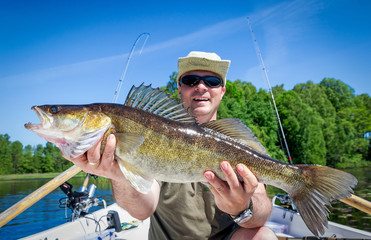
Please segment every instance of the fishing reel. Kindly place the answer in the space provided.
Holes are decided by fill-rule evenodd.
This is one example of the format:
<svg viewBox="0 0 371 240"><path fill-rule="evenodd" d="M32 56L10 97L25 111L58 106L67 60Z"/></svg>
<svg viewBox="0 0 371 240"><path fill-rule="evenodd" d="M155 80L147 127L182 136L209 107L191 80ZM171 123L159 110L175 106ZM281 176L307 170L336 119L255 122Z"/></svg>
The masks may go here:
<svg viewBox="0 0 371 240"><path fill-rule="evenodd" d="M292 200L288 194L280 195L282 194L277 194L273 197L272 201L275 206L276 204L276 200L277 198L280 202L280 204L279 206L288 210L290 210L294 212L297 212L297 209L295 205Z"/></svg>
<svg viewBox="0 0 371 240"><path fill-rule="evenodd" d="M96 188L96 185L92 184L87 189L88 182L90 177L92 176L96 178L96 176L89 174L86 175L83 186L77 191L72 191L73 186L70 183L66 182L61 185L60 189L68 196L59 200L59 207L67 209L68 208L72 210L71 216L68 220L73 221L88 214L89 209L94 206L98 206L99 202L103 202L105 208L107 203L103 200L104 199L100 200L94 196Z"/></svg>

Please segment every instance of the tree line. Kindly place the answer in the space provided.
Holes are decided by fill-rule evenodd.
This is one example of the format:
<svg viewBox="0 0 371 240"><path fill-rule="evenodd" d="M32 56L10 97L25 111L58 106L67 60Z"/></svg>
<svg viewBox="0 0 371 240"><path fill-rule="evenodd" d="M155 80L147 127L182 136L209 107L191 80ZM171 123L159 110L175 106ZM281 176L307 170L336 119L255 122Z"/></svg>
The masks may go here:
<svg viewBox="0 0 371 240"><path fill-rule="evenodd" d="M355 95L354 90L350 86L339 80L332 78L326 78L316 85L311 81L301 84L297 84L292 90L286 91L282 85L276 86L272 89L288 147L293 163L298 164L319 164L339 168L371 166L371 138L371 97L367 94ZM259 140L266 148L272 157L281 161L288 162L288 156L273 105L271 93L261 89L257 90L251 83L238 80L232 82L228 80L226 84L226 91L218 110L218 119L225 118L239 118L253 131ZM162 89L174 98L178 97L176 78L178 73L174 72L170 77L170 82Z"/></svg>
<svg viewBox="0 0 371 240"><path fill-rule="evenodd" d="M291 90L286 91L282 85L276 86L272 89L293 163L300 164L315 164L326 165L338 168L371 166L371 151L370 146L371 124L371 98L368 94L355 95L354 90L342 81L331 78L326 78L316 85L311 81L302 84L298 84ZM262 89L257 90L250 82L244 82L240 80L232 81L228 80L226 84L226 91L218 111L218 118L239 118L251 129L273 158L287 162L287 151L283 142L283 137L280 131L270 92ZM49 142L44 145L32 146L28 145L24 146L18 141L11 142L9 134L1 134L0 139L0 174L62 172L73 164L63 158L59 149ZM174 72L166 86L161 89L167 93L173 98L178 98L176 78L178 73Z"/></svg>
<svg viewBox="0 0 371 240"><path fill-rule="evenodd" d="M37 173L61 172L73 165L69 161L63 158L61 152L56 146L49 142L48 141L45 145L39 144L36 146L26 145L25 147L20 141L10 141L10 136L7 134L0 134L0 175L9 174Z"/></svg>

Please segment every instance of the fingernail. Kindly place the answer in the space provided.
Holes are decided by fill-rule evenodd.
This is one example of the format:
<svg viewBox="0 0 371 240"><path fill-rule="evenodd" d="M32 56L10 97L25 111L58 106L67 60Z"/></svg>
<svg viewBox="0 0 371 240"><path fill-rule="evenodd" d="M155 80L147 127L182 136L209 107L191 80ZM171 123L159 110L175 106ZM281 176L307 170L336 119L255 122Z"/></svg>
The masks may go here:
<svg viewBox="0 0 371 240"><path fill-rule="evenodd" d="M221 164L222 171L223 170L227 170L228 168L228 163L224 162Z"/></svg>
<svg viewBox="0 0 371 240"><path fill-rule="evenodd" d="M211 180L211 175L206 173L205 175L204 173L204 175L207 180Z"/></svg>
<svg viewBox="0 0 371 240"><path fill-rule="evenodd" d="M237 169L239 172L243 172L244 170L244 168L242 164L239 164L237 165Z"/></svg>

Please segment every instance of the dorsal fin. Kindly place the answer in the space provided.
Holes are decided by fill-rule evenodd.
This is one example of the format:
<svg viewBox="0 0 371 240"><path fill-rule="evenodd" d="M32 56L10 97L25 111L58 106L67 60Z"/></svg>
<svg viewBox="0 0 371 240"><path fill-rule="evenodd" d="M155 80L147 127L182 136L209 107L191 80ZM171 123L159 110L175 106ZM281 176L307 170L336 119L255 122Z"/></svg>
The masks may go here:
<svg viewBox="0 0 371 240"><path fill-rule="evenodd" d="M258 140L250 128L243 124L241 120L236 118L226 118L222 119L213 121L206 123L201 124L201 126L217 131L228 136L232 138L238 139L241 143L246 145L259 152L266 155L268 154L266 150L262 144Z"/></svg>
<svg viewBox="0 0 371 240"><path fill-rule="evenodd" d="M145 86L142 84L138 87L133 86L130 91L125 101L125 106L127 106L139 109L156 114L165 118L185 123L197 123L196 119L188 113L187 109L183 107L183 105L176 100L171 98L165 93L158 88L155 89L150 86L152 85Z"/></svg>

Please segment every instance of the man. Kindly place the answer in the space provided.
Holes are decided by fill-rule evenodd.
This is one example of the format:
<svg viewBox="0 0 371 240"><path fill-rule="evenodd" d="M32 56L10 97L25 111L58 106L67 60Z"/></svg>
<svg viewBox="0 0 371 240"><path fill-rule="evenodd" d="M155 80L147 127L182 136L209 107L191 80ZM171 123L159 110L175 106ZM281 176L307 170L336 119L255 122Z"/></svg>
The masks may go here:
<svg viewBox="0 0 371 240"><path fill-rule="evenodd" d="M237 176L230 164L226 161L220 165L226 181L223 181L210 171L205 171L204 176L211 186L207 187L201 183L190 183L184 184L153 181L152 188L148 194L142 194L136 191L125 178L114 158L115 138L111 134L107 140L104 152L100 155L100 142L86 153L88 154L70 160L85 171L111 179L113 192L116 203L129 212L132 216L142 220L151 217L151 225L149 233L149 239L276 239L274 233L269 229L263 226L271 211L271 203L266 193L265 186L257 181L256 177L252 173L244 164L238 164L236 168L239 175L243 178L243 182L239 181ZM230 60L221 60L219 56L214 53L196 52L191 52L187 57L178 59L178 76L177 80L180 99L185 107L189 108L190 113L197 118L199 123L209 122L216 119L218 106L225 92L226 75L230 64Z"/></svg>

